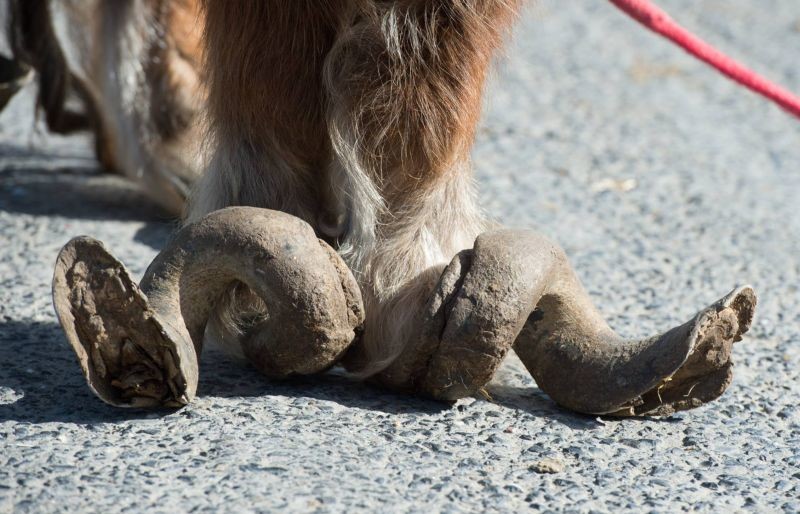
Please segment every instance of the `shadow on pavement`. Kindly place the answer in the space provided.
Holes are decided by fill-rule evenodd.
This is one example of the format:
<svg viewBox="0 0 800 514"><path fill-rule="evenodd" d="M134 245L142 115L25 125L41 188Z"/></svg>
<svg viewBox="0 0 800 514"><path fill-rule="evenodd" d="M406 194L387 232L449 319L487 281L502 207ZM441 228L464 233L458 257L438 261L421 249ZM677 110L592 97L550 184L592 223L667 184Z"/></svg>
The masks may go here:
<svg viewBox="0 0 800 514"><path fill-rule="evenodd" d="M9 421L33 423L61 422L87 424L114 422L169 414L172 410L155 411L119 409L107 405L93 395L87 386L74 355L64 339L59 325L54 321L8 321L0 323L0 388L11 398L0 406L0 422ZM269 380L247 365L231 359L218 351L211 350L204 353L201 362L201 377L198 396L227 398L271 396L305 397L334 402L346 407L378 411L391 414L408 413L434 414L454 407L450 404L392 393L355 380L335 371L322 375L279 381ZM552 419L575 429L595 429L599 422L591 418L560 409L537 389L518 389L493 386L492 393L495 403Z"/></svg>
<svg viewBox="0 0 800 514"><path fill-rule="evenodd" d="M56 152L52 154L17 146L0 144L0 211L38 216L57 216L82 220L141 221L146 223L136 236L136 240L157 249L162 247L175 226L175 222L139 190L135 184L117 175L100 173L93 158Z"/></svg>

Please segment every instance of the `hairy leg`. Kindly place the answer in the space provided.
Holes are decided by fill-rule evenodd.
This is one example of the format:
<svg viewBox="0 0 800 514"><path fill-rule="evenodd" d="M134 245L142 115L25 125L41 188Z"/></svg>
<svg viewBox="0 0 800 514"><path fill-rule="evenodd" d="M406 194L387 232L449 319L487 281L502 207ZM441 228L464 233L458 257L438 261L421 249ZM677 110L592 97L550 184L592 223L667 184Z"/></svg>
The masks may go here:
<svg viewBox="0 0 800 514"><path fill-rule="evenodd" d="M311 223L316 217L322 172L330 160L330 147L324 119L324 100L322 90L322 64L335 35L335 13L344 1L288 0L267 0L256 2L220 0L205 0L208 104L211 132L212 155L210 165L194 192L188 211L189 222L211 211L230 205L245 205L270 208L291 213Z"/></svg>
<svg viewBox="0 0 800 514"><path fill-rule="evenodd" d="M199 148L200 116L203 96L199 73L200 64L199 43L202 26L198 0L148 0L144 2L104 2L100 0L16 0L11 3L11 40L15 55L36 69L39 80L39 104L51 131L62 133L86 130L94 131L96 156L107 171L117 172L139 183L148 195L177 216L182 210L189 184L196 178L202 159ZM78 100L79 112L72 110L72 100Z"/></svg>
<svg viewBox="0 0 800 514"><path fill-rule="evenodd" d="M443 268L457 251L470 246L484 225L473 196L469 156L481 104L482 91L491 60L515 15L519 0L418 0L389 2L354 1L346 18L342 19L335 43L325 63L325 85L328 96L328 125L345 199L339 219L345 219L340 236L340 250L361 284L367 316L364 337L348 356L348 367L369 376L388 365L416 335L422 310Z"/></svg>

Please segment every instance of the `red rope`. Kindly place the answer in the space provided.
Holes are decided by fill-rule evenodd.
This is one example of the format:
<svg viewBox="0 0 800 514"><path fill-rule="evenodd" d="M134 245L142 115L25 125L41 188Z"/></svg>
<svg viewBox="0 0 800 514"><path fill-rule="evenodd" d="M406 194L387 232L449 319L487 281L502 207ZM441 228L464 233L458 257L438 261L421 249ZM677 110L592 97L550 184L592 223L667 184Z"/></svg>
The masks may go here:
<svg viewBox="0 0 800 514"><path fill-rule="evenodd" d="M692 55L707 63L735 81L771 100L793 115L800 117L800 97L761 76L738 63L677 24L668 14L648 0L609 0L627 14L651 30L665 37L683 48Z"/></svg>

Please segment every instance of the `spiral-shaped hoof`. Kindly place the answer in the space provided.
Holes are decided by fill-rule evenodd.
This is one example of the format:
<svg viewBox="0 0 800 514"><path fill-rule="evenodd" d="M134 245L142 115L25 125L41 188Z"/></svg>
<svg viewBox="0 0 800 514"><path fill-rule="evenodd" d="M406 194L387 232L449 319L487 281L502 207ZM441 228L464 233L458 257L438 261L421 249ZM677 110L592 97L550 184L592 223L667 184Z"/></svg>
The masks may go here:
<svg viewBox="0 0 800 514"><path fill-rule="evenodd" d="M69 342L75 351L90 387L106 402L121 406L175 406L187 403L195 396L198 376L197 361L209 316L224 293L241 282L266 305L265 317L242 338L243 351L264 374L279 377L323 371L335 363L353 341L365 317L358 285L340 257L316 236L308 224L288 214L264 209L238 207L219 210L183 228L151 264L138 288L121 263L107 252L101 243L89 238L75 238L59 254L53 285L54 305Z"/></svg>

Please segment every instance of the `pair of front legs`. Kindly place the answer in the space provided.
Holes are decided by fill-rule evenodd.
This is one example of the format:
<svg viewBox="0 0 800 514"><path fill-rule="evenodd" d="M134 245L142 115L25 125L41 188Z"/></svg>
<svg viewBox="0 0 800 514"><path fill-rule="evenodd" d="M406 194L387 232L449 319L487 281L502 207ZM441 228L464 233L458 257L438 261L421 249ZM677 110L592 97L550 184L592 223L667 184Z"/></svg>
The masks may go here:
<svg viewBox="0 0 800 514"><path fill-rule="evenodd" d="M257 208L236 207L219 210L182 229L150 266L138 288L123 266L95 240L76 237L60 253L54 279L54 303L62 325L94 393L113 405L142 407L183 405L195 396L198 378L198 359L207 321L215 302L233 282L243 282L266 306L265 316L242 337L243 351L257 368L272 377L322 372L340 361L361 336L365 314L358 285L340 257L316 236L308 224L288 214ZM397 389L451 401L472 394L488 383L512 346L543 390L561 405L587 414L662 415L698 406L720 396L732 379L731 347L750 326L756 299L750 288L739 288L686 323L655 338L624 342L604 323L580 285L561 250L545 238L529 231L496 230L480 235L473 249L458 253L446 267L424 309L416 334L396 359L375 376L376 381Z"/></svg>
<svg viewBox="0 0 800 514"><path fill-rule="evenodd" d="M512 346L542 388L560 404L586 413L657 414L695 406L719 395L730 382L730 347L748 328L756 298L748 287L734 292L686 324L657 338L631 342L619 340L600 318L558 247L535 233L485 230L471 195L468 157L488 65L514 15L519 0L265 0L261 2L206 1L207 103L216 152L190 203L189 223L152 264L138 289L118 262L94 241L78 239L66 246L59 259L54 290L58 314L94 390L107 401L121 405L184 404L195 394L198 352L213 305L235 284L244 284L260 309L246 321L239 340L243 351L257 367L270 376L316 373L340 361L349 369L391 388L450 400L471 394L487 383ZM338 254L316 238L315 232L338 244Z"/></svg>

